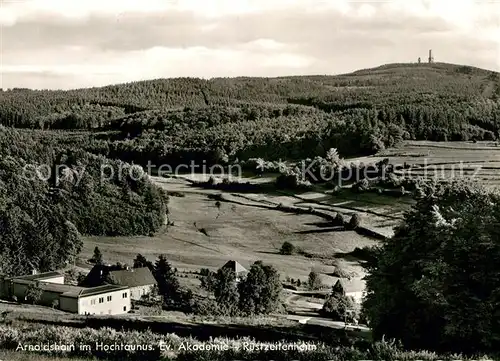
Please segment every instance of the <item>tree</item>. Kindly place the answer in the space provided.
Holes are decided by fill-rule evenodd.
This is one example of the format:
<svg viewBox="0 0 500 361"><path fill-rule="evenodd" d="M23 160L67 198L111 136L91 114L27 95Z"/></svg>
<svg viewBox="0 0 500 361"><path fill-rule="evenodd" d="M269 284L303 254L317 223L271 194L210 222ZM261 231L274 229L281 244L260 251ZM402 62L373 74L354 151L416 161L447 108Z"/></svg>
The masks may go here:
<svg viewBox="0 0 500 361"><path fill-rule="evenodd" d="M54 301L53 299L51 306L56 309L59 308L59 301L60 300L56 299Z"/></svg>
<svg viewBox="0 0 500 361"><path fill-rule="evenodd" d="M77 284L78 285L84 284L82 283L85 282L87 275L84 273L83 272L79 272L76 278Z"/></svg>
<svg viewBox="0 0 500 361"><path fill-rule="evenodd" d="M137 255L133 262L133 268L137 268L148 267L151 271L154 268L152 262L147 260L142 254L137 254Z"/></svg>
<svg viewBox="0 0 500 361"><path fill-rule="evenodd" d="M222 268L217 271L214 281L213 289L217 304L221 313L228 315L233 315L237 314L238 310L238 303L239 297L238 290L236 286L236 275L234 271L230 269L226 268Z"/></svg>
<svg viewBox="0 0 500 361"><path fill-rule="evenodd" d="M175 306L176 303L178 303L180 295L180 285L175 273L170 264L167 260L165 255L160 255L157 260L155 264L155 270L154 275L158 285L159 294L164 298L164 303L170 306Z"/></svg>
<svg viewBox="0 0 500 361"><path fill-rule="evenodd" d="M91 262L97 265L102 265L103 263L103 257L101 252L99 248L96 246L94 249L93 257L91 258Z"/></svg>
<svg viewBox="0 0 500 361"><path fill-rule="evenodd" d="M73 284L77 283L77 273L75 269L73 268L71 268L66 271L64 276L66 285L67 284Z"/></svg>
<svg viewBox="0 0 500 361"><path fill-rule="evenodd" d="M38 304L41 299L43 293L43 289L37 284L33 283L31 283L27 288L25 292L25 297L26 301L32 304Z"/></svg>
<svg viewBox="0 0 500 361"><path fill-rule="evenodd" d="M500 309L500 232L498 226L500 222L500 198L498 194L489 193L481 187L457 182L425 186L412 210L405 215L403 223L396 230L394 237L385 241L375 252L375 259L368 264L367 295L363 307L376 339L384 337L399 338L406 347L461 352L487 351L493 348L500 338L500 313L496 310Z"/></svg>
<svg viewBox="0 0 500 361"><path fill-rule="evenodd" d="M202 269L200 270L201 280L200 278L202 288L209 292L214 292L216 281L216 273L211 271L208 269Z"/></svg>
<svg viewBox="0 0 500 361"><path fill-rule="evenodd" d="M295 248L294 245L287 241L285 241L282 246L280 250L280 254L285 255L291 255L295 252Z"/></svg>
<svg viewBox="0 0 500 361"><path fill-rule="evenodd" d="M280 305L280 299L282 288L279 274L273 266L263 264L260 260L252 265L246 278L238 284L238 289L240 297L240 302L239 307L241 312L248 315L253 314L268 314L274 312Z"/></svg>
<svg viewBox="0 0 500 361"><path fill-rule="evenodd" d="M309 274L308 279L308 288L311 290L318 290L322 288L323 286L320 275L316 272L315 271L311 271Z"/></svg>
<svg viewBox="0 0 500 361"><path fill-rule="evenodd" d="M322 314L333 319L337 321L352 322L355 317L355 305L353 299L350 297L346 296L345 290L340 282L337 282L332 288L332 292L326 299L322 309Z"/></svg>
<svg viewBox="0 0 500 361"><path fill-rule="evenodd" d="M80 234L75 225L69 221L65 221L64 226L66 236L64 239L64 243L61 244L61 250L66 254L65 257L67 260L67 262L74 262L77 256L80 252L83 246L83 242Z"/></svg>

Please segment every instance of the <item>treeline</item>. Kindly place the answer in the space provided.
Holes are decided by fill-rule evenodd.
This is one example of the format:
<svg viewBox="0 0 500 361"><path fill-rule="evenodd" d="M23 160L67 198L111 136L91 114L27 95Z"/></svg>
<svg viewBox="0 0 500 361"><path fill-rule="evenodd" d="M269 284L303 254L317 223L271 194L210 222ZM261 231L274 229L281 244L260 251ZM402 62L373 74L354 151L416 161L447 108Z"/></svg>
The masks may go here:
<svg viewBox="0 0 500 361"><path fill-rule="evenodd" d="M36 268L41 271L52 270L63 266L77 255L82 246L79 234L96 235L148 235L158 230L164 223L167 216L167 195L159 188L153 185L147 177L141 177L142 169L119 161L115 161L79 150L69 150L50 143L50 139L33 137L29 134L6 128L0 128L0 215L0 272L8 274L25 274Z"/></svg>
<svg viewBox="0 0 500 361"><path fill-rule="evenodd" d="M0 92L0 120L4 125L35 129L96 129L110 131L108 139L99 138L102 144L97 153L141 164L146 159L156 162L183 163L190 160L214 162L259 157L271 160L282 158L304 158L323 154L328 148L337 148L343 156L371 153L382 148L392 146L402 139L429 140L491 140L499 138L500 107L498 101L500 85L498 74L480 69L443 64L409 65L396 64L346 75L275 78L234 78L208 80L185 78L144 81L104 87L66 91L45 91L13 90Z"/></svg>
<svg viewBox="0 0 500 361"><path fill-rule="evenodd" d="M396 145L405 139L442 141L493 140L498 138L498 127L500 119L500 106L490 101L485 101L473 107L464 108L448 106L437 108L414 105L403 105L393 108L371 109L353 109L335 113L329 113L302 106L278 105L247 105L227 107L216 106L194 109L187 108L173 111L149 111L136 113L110 123L112 131L93 133L47 133L37 136L51 139L68 146L128 162L144 165L149 161L155 165L168 164L172 166L186 164L193 160L198 164L225 164L253 158L263 158L267 160L289 159L294 160L324 155L329 148L336 148L343 156L368 154Z"/></svg>

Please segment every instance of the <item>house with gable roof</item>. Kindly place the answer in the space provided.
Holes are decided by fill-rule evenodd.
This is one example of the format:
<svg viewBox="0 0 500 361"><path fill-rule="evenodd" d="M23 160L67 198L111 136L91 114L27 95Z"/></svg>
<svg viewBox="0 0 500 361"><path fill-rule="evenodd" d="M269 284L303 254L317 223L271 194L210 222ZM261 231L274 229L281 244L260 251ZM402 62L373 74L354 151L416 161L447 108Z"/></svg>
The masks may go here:
<svg viewBox="0 0 500 361"><path fill-rule="evenodd" d="M223 269L229 269L236 273L236 281L238 282L245 278L249 271L236 261L232 260L231 260L222 266Z"/></svg>
<svg viewBox="0 0 500 361"><path fill-rule="evenodd" d="M144 295L149 294L157 283L155 278L149 268L145 267L137 268L122 268L115 265L95 265L89 273L82 284L82 286L91 287L100 286L106 284L111 284L129 287L131 299L138 300Z"/></svg>

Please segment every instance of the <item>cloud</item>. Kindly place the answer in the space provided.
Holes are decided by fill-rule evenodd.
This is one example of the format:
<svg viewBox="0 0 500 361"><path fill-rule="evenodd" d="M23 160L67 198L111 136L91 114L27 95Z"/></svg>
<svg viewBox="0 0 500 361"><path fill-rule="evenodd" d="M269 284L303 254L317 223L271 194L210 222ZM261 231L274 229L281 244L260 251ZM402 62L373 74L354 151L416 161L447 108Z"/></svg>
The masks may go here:
<svg viewBox="0 0 500 361"><path fill-rule="evenodd" d="M27 0L1 1L0 22L3 26L1 75L3 87L20 86L75 87L171 76L278 76L290 74L341 73L391 62L409 62L421 57L425 59L429 48L433 49L437 61L462 63L500 70L500 3L475 0L455 1L451 7L449 0L402 0L380 1L332 0L180 0Z"/></svg>

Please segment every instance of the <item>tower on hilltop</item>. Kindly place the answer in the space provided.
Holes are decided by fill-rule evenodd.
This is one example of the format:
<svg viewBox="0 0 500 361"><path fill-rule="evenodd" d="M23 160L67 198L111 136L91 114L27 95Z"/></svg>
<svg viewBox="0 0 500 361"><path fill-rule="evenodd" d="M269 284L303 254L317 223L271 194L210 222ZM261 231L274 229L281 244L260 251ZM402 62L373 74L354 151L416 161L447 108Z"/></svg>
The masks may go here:
<svg viewBox="0 0 500 361"><path fill-rule="evenodd" d="M432 49L430 49L429 52L429 56L428 60L429 64L432 63L434 63L434 59L432 53Z"/></svg>

